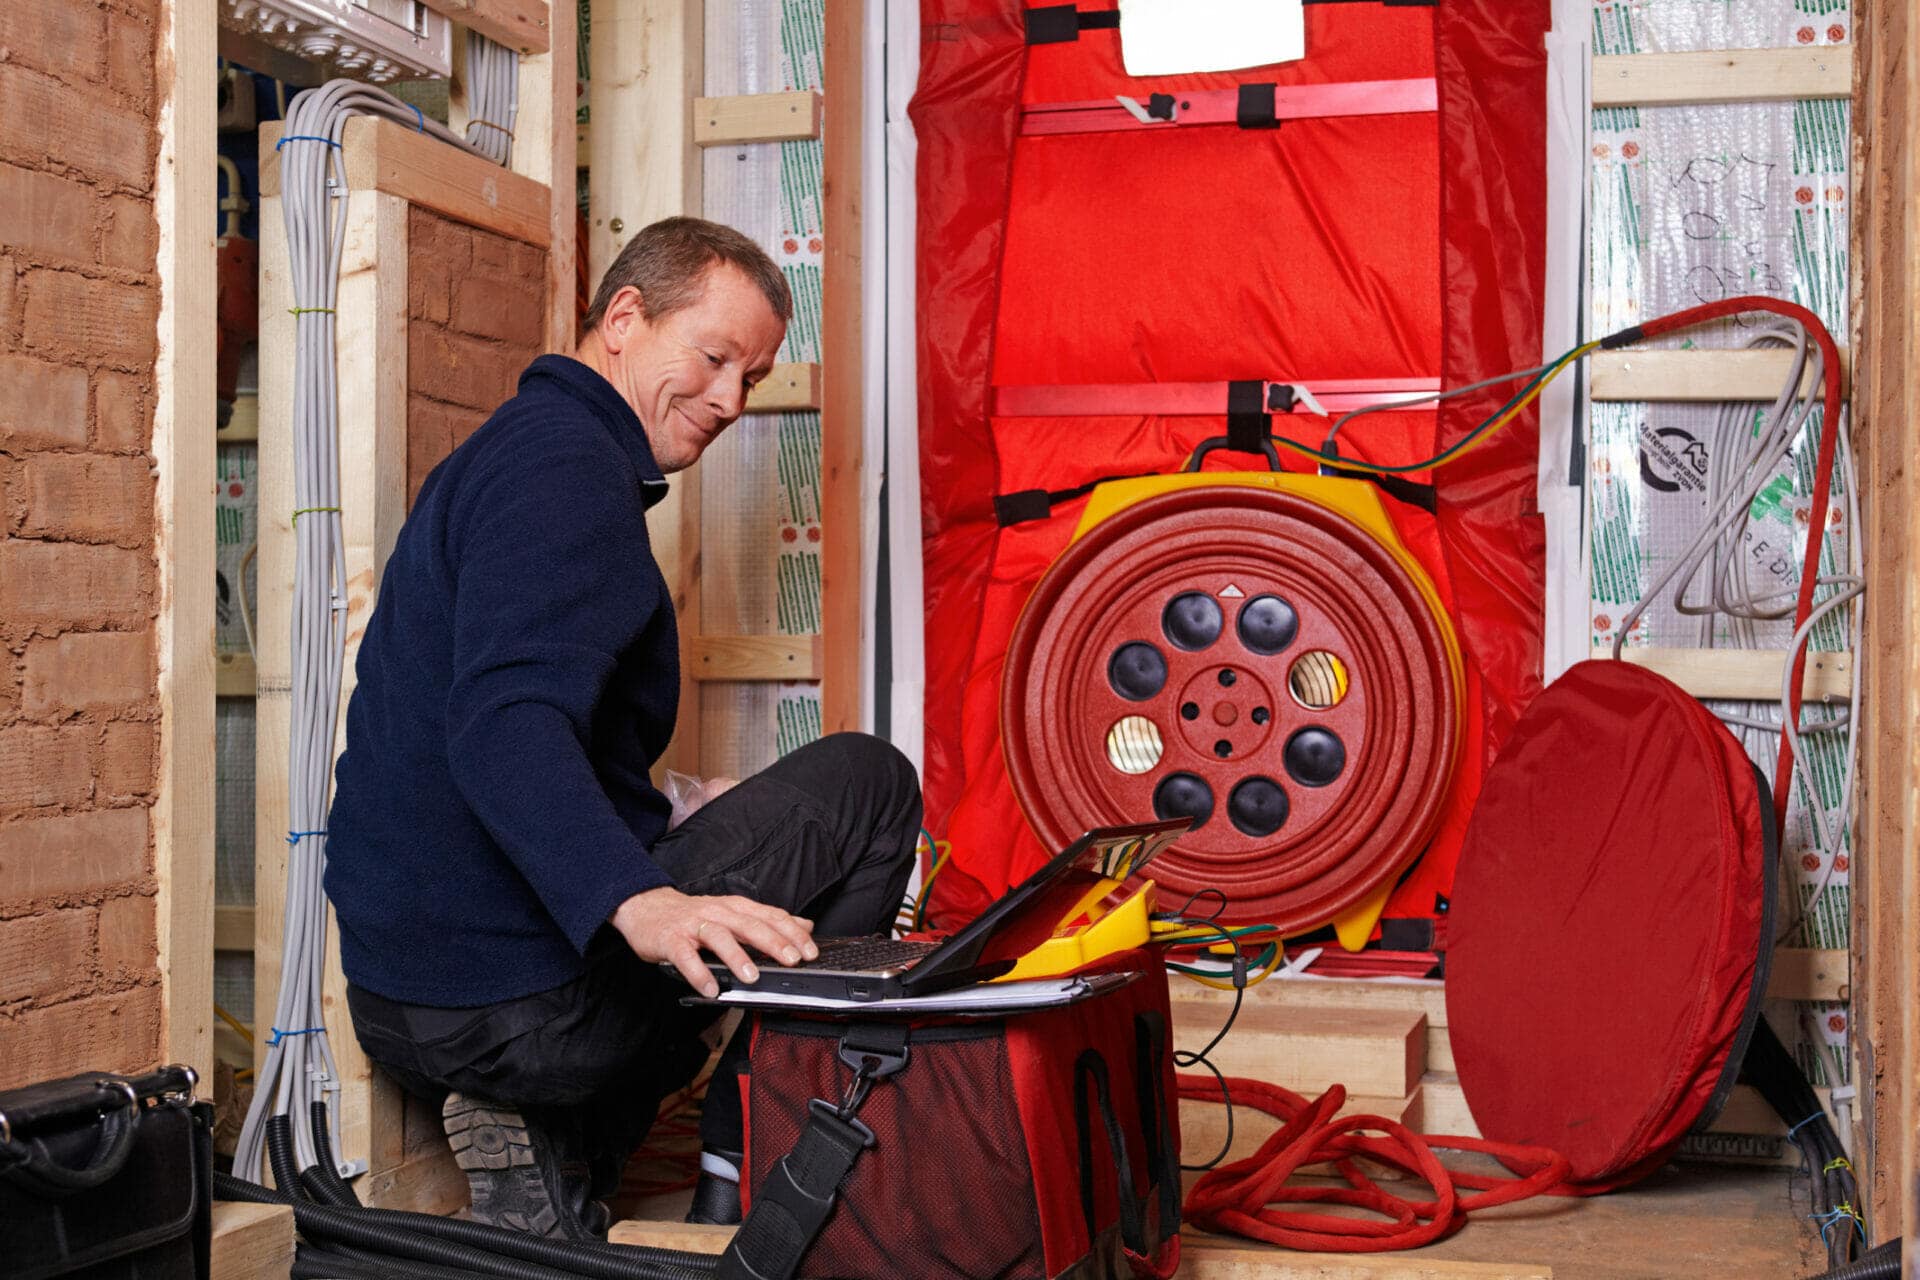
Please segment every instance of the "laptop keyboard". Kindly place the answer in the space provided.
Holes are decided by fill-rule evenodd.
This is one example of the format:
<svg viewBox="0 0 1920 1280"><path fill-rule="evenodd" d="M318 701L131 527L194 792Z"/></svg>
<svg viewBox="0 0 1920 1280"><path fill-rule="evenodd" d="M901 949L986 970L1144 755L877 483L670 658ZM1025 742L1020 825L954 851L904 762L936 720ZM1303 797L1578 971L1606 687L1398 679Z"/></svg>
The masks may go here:
<svg viewBox="0 0 1920 1280"><path fill-rule="evenodd" d="M918 960L934 950L940 944L929 941L912 941L880 937L821 940L819 944L820 955L795 967L803 969L866 970L881 970Z"/></svg>

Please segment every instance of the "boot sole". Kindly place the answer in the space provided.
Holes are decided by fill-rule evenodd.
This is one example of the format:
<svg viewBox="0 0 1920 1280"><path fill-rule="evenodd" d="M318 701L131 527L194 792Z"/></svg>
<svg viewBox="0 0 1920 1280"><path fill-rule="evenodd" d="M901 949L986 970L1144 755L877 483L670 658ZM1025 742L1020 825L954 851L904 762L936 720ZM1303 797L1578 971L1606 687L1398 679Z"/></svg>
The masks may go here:
<svg viewBox="0 0 1920 1280"><path fill-rule="evenodd" d="M525 1120L518 1112L455 1093L449 1095L443 1106L443 1126L458 1167L468 1176L472 1215L479 1220L545 1238L560 1234L560 1218L544 1182Z"/></svg>

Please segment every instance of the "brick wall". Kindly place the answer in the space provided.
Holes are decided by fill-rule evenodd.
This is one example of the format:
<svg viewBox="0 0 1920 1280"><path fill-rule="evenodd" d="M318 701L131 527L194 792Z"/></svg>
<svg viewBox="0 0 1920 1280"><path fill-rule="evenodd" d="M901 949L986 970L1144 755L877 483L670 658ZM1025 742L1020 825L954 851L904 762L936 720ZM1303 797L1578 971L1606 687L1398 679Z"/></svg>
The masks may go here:
<svg viewBox="0 0 1920 1280"><path fill-rule="evenodd" d="M157 1060L161 1022L150 820L156 773L154 486L150 447L158 288L155 272L155 0L7 0L0 4L0 1088L84 1069L136 1069Z"/></svg>
<svg viewBox="0 0 1920 1280"><path fill-rule="evenodd" d="M409 213L408 487L409 505L432 468L485 421L495 408L514 394L519 374L544 348L545 252L539 248L452 221L414 206Z"/></svg>

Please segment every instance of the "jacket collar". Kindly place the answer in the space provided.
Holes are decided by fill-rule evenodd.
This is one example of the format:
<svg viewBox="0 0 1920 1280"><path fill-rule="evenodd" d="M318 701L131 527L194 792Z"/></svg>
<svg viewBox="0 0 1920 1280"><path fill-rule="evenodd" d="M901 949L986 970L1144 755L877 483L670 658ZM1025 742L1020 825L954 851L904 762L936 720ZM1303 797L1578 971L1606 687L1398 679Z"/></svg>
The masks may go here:
<svg viewBox="0 0 1920 1280"><path fill-rule="evenodd" d="M655 460L642 421L609 381L588 365L565 355L549 354L537 357L521 376L518 389L524 393L531 381L541 378L551 379L587 406L608 428L631 459L641 483L644 506L651 508L668 494L668 482Z"/></svg>

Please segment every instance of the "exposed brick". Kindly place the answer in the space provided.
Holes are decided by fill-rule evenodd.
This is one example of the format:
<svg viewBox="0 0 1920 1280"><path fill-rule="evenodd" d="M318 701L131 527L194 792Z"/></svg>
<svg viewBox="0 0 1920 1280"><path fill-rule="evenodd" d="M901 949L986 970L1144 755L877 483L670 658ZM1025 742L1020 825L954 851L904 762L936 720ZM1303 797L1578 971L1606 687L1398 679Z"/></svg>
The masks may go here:
<svg viewBox="0 0 1920 1280"><path fill-rule="evenodd" d="M409 223L409 264L421 257L435 260L456 277L470 268L474 237L471 229L416 207L411 212Z"/></svg>
<svg viewBox="0 0 1920 1280"><path fill-rule="evenodd" d="M0 256L0 346L9 347L17 345L20 309L15 265L11 257ZM0 405L4 405L6 397L0 394Z"/></svg>
<svg viewBox="0 0 1920 1280"><path fill-rule="evenodd" d="M30 455L24 460L20 482L27 506L21 532L28 537L49 537L88 542L111 542L126 546L141 546L151 537L154 482L146 457L46 453Z"/></svg>
<svg viewBox="0 0 1920 1280"><path fill-rule="evenodd" d="M143 106L150 105L154 88L153 71L155 56L154 32L149 24L134 17L117 14L112 17L107 53L107 66L111 84L119 92Z"/></svg>
<svg viewBox="0 0 1920 1280"><path fill-rule="evenodd" d="M0 973L6 974L5 999L9 1002L20 999L42 1002L80 994L93 985L94 963L94 911L90 908L72 908L41 915L0 920Z"/></svg>
<svg viewBox="0 0 1920 1280"><path fill-rule="evenodd" d="M24 499L15 492L19 462L9 455L0 452L0 536L10 536L17 533L24 506Z"/></svg>
<svg viewBox="0 0 1920 1280"><path fill-rule="evenodd" d="M0 817L48 806L72 807L84 804L92 797L93 783L90 743L94 730L87 726L52 727L23 724L0 729Z"/></svg>
<svg viewBox="0 0 1920 1280"><path fill-rule="evenodd" d="M27 716L38 719L61 717L77 712L114 712L144 706L153 696L155 677L152 638L149 631L74 633L32 641L26 653L22 709Z"/></svg>
<svg viewBox="0 0 1920 1280"><path fill-rule="evenodd" d="M46 161L77 169L111 184L140 192L151 189L156 142L150 121L145 115L98 99L77 102L73 90L56 80L11 63L0 64L0 157L35 165Z"/></svg>
<svg viewBox="0 0 1920 1280"><path fill-rule="evenodd" d="M64 271L32 270L26 273L23 343L29 349L91 363L132 370L151 366L156 356L158 292L152 285L132 285L109 280L92 279Z"/></svg>
<svg viewBox="0 0 1920 1280"><path fill-rule="evenodd" d="M95 448L108 452L146 452L151 442L152 422L145 381L139 376L104 371L95 377Z"/></svg>
<svg viewBox="0 0 1920 1280"><path fill-rule="evenodd" d="M407 472L409 509L431 470L450 452L453 446L453 407L418 396L411 396L408 403L407 436L408 457Z"/></svg>
<svg viewBox="0 0 1920 1280"><path fill-rule="evenodd" d="M123 548L28 541L11 539L0 541L0 630L21 635L37 630L67 629L76 625L140 626L151 618L152 564L149 554Z"/></svg>
<svg viewBox="0 0 1920 1280"><path fill-rule="evenodd" d="M108 199L105 231L101 248L101 260L106 266L144 274L154 272L157 241L157 221L151 201L142 197L115 196Z"/></svg>
<svg viewBox="0 0 1920 1280"><path fill-rule="evenodd" d="M137 979L154 972L157 960L156 943L155 899L151 896L136 894L107 900L100 906L98 924L98 955L106 981Z"/></svg>
<svg viewBox="0 0 1920 1280"><path fill-rule="evenodd" d="M150 723L134 721L117 721L107 725L101 742L99 764L94 776L99 798L105 802L122 801L151 795L156 784L157 727Z"/></svg>
<svg viewBox="0 0 1920 1280"><path fill-rule="evenodd" d="M10 165L0 165L0 219L10 248L30 254L38 261L59 260L91 265L95 260L95 211L98 197L91 187L74 180Z"/></svg>
<svg viewBox="0 0 1920 1280"><path fill-rule="evenodd" d="M540 293L511 282L495 278L470 276L457 282L452 312L454 327L466 333L503 342L526 351L528 360L537 351L545 330Z"/></svg>
<svg viewBox="0 0 1920 1280"><path fill-rule="evenodd" d="M0 45L6 48L12 60L73 82L84 83L101 79L106 50L106 15L93 4L64 0L52 3L33 1L0 5Z"/></svg>
<svg viewBox="0 0 1920 1280"><path fill-rule="evenodd" d="M504 349L475 338L420 323L409 325L409 354L408 377L410 390L437 400L490 412L511 396L523 365Z"/></svg>
<svg viewBox="0 0 1920 1280"><path fill-rule="evenodd" d="M516 240L512 245L512 260L511 273L515 278L536 282L536 287L543 288L547 269L547 253L534 246Z"/></svg>
<svg viewBox="0 0 1920 1280"><path fill-rule="evenodd" d="M57 896L83 894L128 883L148 874L148 810L144 806L41 818L31 818L0 825L0 904Z"/></svg>
<svg viewBox="0 0 1920 1280"><path fill-rule="evenodd" d="M142 1072L156 1065L160 1053L161 993L157 984L45 1007L30 1008L0 1022L0 1090L73 1073L77 1069L124 1073Z"/></svg>
<svg viewBox="0 0 1920 1280"><path fill-rule="evenodd" d="M443 258L436 255L411 256L408 263L409 315L411 319L427 321L437 325L447 325L451 317L452 274Z"/></svg>
<svg viewBox="0 0 1920 1280"><path fill-rule="evenodd" d="M514 242L505 237L485 232L475 232L472 237L472 268L474 272L499 276L510 275L513 259L512 250Z"/></svg>
<svg viewBox="0 0 1920 1280"><path fill-rule="evenodd" d="M86 374L81 369L20 355L0 355L0 448L85 447L87 431Z"/></svg>

